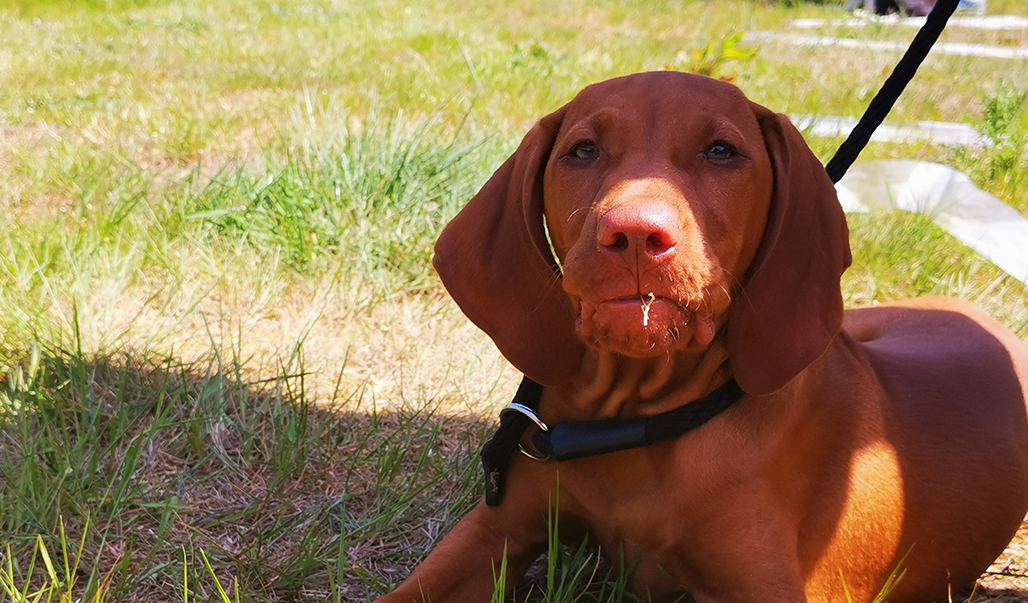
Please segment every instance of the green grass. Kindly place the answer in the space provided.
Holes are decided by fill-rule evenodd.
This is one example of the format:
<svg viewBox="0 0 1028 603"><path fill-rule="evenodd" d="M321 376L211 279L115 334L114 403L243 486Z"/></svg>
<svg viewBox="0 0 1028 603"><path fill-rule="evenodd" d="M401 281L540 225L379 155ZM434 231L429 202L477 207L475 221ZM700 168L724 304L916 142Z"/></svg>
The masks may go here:
<svg viewBox="0 0 1028 603"><path fill-rule="evenodd" d="M736 42L739 31L789 29L792 18L841 16L837 3L509 0L491 3L296 0L11 0L0 5L0 262L0 601L365 601L395 586L481 494L476 452L518 376L448 300L428 262L440 227L479 187L531 124L595 80L647 69L688 68L734 80L752 99L784 112L859 116L896 56ZM968 150L928 145L871 145L863 159L901 157L940 161L966 172L981 186L1027 214L1028 63L933 56L899 103L894 118L967 121L1000 142L991 149ZM970 298L1028 340L1028 290L918 215L851 215L855 264L843 280L848 301L862 304L933 292ZM616 560L601 565L595 550L555 546L517 595L550 602L621 600L625 587ZM1020 44L1024 33L951 33L943 40ZM914 31L872 27L840 33L867 39L909 39ZM1018 0L990 0L990 13L1028 14ZM827 160L840 140L811 139L814 151Z"/></svg>

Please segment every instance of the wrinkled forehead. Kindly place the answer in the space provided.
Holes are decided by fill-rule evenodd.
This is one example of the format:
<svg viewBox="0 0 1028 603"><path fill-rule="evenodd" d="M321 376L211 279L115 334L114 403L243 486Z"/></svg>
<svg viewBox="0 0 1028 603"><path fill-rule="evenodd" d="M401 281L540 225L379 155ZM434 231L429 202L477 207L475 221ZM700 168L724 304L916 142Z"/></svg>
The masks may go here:
<svg viewBox="0 0 1028 603"><path fill-rule="evenodd" d="M564 124L593 120L604 121L630 119L633 123L660 126L689 127L694 120L730 122L743 132L758 132L759 128L753 110L753 105L737 87L726 82L692 74L667 71L636 74L606 81L586 87L568 104Z"/></svg>

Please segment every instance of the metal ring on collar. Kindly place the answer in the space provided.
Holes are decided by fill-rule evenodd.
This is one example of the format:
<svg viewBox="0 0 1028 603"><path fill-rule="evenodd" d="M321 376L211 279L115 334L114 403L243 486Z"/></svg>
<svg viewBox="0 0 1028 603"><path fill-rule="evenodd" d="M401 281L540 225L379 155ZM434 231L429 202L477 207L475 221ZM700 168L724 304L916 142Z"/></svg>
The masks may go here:
<svg viewBox="0 0 1028 603"><path fill-rule="evenodd" d="M510 403L500 411L500 417L509 412L517 412L529 418L541 431L548 432L549 430L548 426L537 416L533 410L526 406L518 403ZM539 454L528 450L523 445L519 443L518 448L520 452L529 458L536 461L545 461L551 458L547 455Z"/></svg>

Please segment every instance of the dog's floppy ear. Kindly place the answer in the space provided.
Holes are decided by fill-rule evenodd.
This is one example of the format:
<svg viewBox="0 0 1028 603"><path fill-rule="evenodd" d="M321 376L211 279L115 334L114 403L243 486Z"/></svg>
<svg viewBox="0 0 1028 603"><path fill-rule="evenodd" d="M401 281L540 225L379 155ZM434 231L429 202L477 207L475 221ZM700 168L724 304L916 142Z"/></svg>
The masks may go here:
<svg viewBox="0 0 1028 603"><path fill-rule="evenodd" d="M841 326L844 309L839 279L851 261L846 220L832 183L822 165L806 144L801 135L786 117L753 105L774 170L773 195L763 238L748 271L743 289L735 298L727 324L727 339L733 372L742 389L751 394L765 394L779 389L822 354Z"/></svg>
<svg viewBox="0 0 1028 603"><path fill-rule="evenodd" d="M573 375L579 368L584 347L574 332L576 312L562 289L560 270L550 250L543 223L543 173L564 114L563 108L543 119L527 134L517 150L444 229L435 247L434 265L448 291L469 319L491 337L503 355L525 375L544 385L557 385Z"/></svg>

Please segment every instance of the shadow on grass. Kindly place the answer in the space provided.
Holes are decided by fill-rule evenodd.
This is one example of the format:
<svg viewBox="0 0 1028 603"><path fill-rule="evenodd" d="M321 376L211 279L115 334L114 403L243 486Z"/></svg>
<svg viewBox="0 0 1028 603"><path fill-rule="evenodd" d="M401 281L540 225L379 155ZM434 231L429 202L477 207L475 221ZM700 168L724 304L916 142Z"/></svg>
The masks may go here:
<svg viewBox="0 0 1028 603"><path fill-rule="evenodd" d="M481 496L477 451L493 425L493 419L434 415L431 399L408 411L384 414L347 412L314 405L304 395L304 373L283 368L281 378L247 383L237 365L182 365L173 360L121 354L86 359L79 353L35 348L24 356L24 363L0 369L0 600L21 600L10 589L31 593L49 587L68 594L67 601L160 601L217 600L219 585L240 601L371 601L397 584ZM602 581L617 574L585 546L561 551L567 576L590 583L586 597L572 582L566 600L608 600L622 585ZM973 603L1028 602L1024 586L994 575L974 592ZM551 601L544 595L546 562L542 560L516 589L530 601ZM1006 566L1016 578L1028 563L1028 529L1023 528L1006 554ZM358 391L335 405L342 409L364 392ZM952 599L966 602L969 592Z"/></svg>
<svg viewBox="0 0 1028 603"><path fill-rule="evenodd" d="M353 601L373 599L403 577L480 495L476 452L491 420L435 416L430 399L420 409L387 414L345 412L316 407L304 397L304 374L283 369L281 378L250 384L243 379L238 366L191 365L125 354L85 359L78 353L36 349L24 355L24 363L0 371L0 557L16 588L41 586L48 580L38 553L41 543L54 560L60 581L77 599L113 601L181 601L218 595L200 551L230 594L235 583L242 600L267 601L323 600Z"/></svg>

